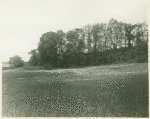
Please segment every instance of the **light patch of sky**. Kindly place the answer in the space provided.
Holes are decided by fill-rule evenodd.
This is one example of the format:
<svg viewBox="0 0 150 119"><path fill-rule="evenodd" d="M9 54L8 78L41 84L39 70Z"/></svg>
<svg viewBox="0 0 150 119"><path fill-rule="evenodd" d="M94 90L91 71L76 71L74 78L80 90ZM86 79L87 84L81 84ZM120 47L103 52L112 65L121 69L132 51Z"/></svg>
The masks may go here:
<svg viewBox="0 0 150 119"><path fill-rule="evenodd" d="M116 19L119 21L130 23L134 24L138 22L140 23L144 21L148 22L148 0L143 1L143 0L133 1L135 0L119 0L121 1L115 0L104 0L106 1L98 0L42 0L0 0L0 16L1 20L0 25L0 38L2 42L0 45L1 59L3 61L8 61L11 56L17 55L21 56L23 60L28 61L29 57L28 52L33 49L37 49L37 44L39 40L43 33L50 31L56 31L61 29L65 32L72 29L82 27L88 24L99 23L103 22L106 23L112 18Z"/></svg>

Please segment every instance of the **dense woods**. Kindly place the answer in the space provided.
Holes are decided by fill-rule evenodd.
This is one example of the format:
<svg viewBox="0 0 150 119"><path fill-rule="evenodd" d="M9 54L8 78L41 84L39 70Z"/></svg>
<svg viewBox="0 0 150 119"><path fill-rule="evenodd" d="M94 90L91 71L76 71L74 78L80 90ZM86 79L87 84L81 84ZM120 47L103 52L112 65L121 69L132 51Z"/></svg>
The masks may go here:
<svg viewBox="0 0 150 119"><path fill-rule="evenodd" d="M65 33L61 30L59 30L56 32L51 31L43 34L40 38L37 49L32 50L28 53L32 55L31 56L29 61L30 65L39 66L43 66L47 69L56 68L60 68L75 67L93 65L97 65L113 63L124 62L148 62L148 25L144 22L142 23L132 24L120 22L114 19L111 19L108 24L104 23L97 23L92 25L88 25L82 28L76 28Z"/></svg>

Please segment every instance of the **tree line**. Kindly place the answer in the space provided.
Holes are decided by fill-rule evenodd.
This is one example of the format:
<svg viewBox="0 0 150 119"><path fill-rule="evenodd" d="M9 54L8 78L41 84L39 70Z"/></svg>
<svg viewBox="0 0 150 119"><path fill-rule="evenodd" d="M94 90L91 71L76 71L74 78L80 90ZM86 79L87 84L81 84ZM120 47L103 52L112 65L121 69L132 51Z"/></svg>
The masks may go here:
<svg viewBox="0 0 150 119"><path fill-rule="evenodd" d="M65 33L64 34L63 30L59 30L55 32L51 31L43 34L40 38L37 49L33 49L28 53L32 55L31 56L29 60L29 64L35 66L43 66L47 69L56 68L61 68L74 67L83 66L96 65L113 63L120 62L148 62L148 26L145 22L141 23L133 24L120 22L114 19L112 19L107 23L109 24L103 23L98 23L91 25L89 24L81 28L76 28Z"/></svg>

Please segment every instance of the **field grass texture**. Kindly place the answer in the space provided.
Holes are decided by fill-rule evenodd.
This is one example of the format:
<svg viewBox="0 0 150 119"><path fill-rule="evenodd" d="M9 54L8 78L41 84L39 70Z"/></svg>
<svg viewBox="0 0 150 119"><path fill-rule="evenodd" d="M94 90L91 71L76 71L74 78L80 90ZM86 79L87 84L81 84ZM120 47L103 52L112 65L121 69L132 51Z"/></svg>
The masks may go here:
<svg viewBox="0 0 150 119"><path fill-rule="evenodd" d="M140 64L134 63L132 64L119 64L98 66L81 68L69 69L44 70L34 67L26 67L7 70L2 72L2 116L5 117L149 117L148 110L148 64L146 63Z"/></svg>

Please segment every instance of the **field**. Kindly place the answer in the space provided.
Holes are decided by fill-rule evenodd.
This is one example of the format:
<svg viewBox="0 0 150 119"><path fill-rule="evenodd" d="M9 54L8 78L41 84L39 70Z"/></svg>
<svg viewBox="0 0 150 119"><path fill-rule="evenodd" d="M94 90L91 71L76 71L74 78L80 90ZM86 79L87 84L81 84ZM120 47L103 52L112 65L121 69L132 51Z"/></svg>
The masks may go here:
<svg viewBox="0 0 150 119"><path fill-rule="evenodd" d="M9 117L149 117L148 100L148 64L146 63L140 64L134 63L132 64L119 64L98 66L70 69L43 70L39 68L33 67L27 67L5 70L2 73L2 117Z"/></svg>

